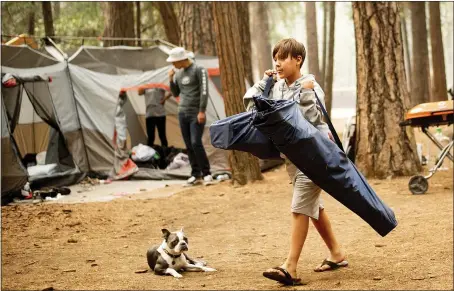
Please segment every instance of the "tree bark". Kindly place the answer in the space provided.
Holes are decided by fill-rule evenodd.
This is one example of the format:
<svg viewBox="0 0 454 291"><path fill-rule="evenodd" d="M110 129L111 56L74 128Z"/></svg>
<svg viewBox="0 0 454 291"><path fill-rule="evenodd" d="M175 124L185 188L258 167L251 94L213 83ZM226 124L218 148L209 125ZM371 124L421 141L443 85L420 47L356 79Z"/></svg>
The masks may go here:
<svg viewBox="0 0 454 291"><path fill-rule="evenodd" d="M431 51L432 55L432 70L433 74L432 81L432 88L431 101L442 101L447 100L447 86L445 66L444 57L444 53L442 36L440 14L440 6L439 2L429 2L430 22L429 20L430 28Z"/></svg>
<svg viewBox="0 0 454 291"><path fill-rule="evenodd" d="M327 65L325 79L325 85L323 88L325 92L325 103L327 112L330 116L332 105L332 100L334 68L334 56L335 34L335 8L336 2L325 2L324 4L329 7L329 35L328 42L329 42L328 46Z"/></svg>
<svg viewBox="0 0 454 291"><path fill-rule="evenodd" d="M185 48L185 49L193 52L199 54L214 56L216 55L215 33L213 26L212 2L181 2L180 13L179 13L181 22L180 25L181 32L180 41Z"/></svg>
<svg viewBox="0 0 454 291"><path fill-rule="evenodd" d="M55 35L53 22L52 9L51 2L41 2L42 4L42 11L44 23L45 33L46 36L53 36Z"/></svg>
<svg viewBox="0 0 454 291"><path fill-rule="evenodd" d="M412 68L411 59L411 53L408 38L407 18L408 12L408 3L403 2L399 4L402 10L402 13L403 17L401 18L402 34L404 44L405 66L406 70L407 84L408 89L411 93L411 72Z"/></svg>
<svg viewBox="0 0 454 291"><path fill-rule="evenodd" d="M104 36L107 37L130 38L134 38L134 19L133 2L105 2L105 17ZM105 40L103 43L104 47L111 46L123 45L134 46L135 42L130 40Z"/></svg>
<svg viewBox="0 0 454 291"><path fill-rule="evenodd" d="M226 115L230 116L244 111L242 100L242 96L246 90L244 81L245 77L244 72L244 65L242 61L242 46L241 37L238 19L239 15L237 2L213 2L213 11L214 25L216 36L216 48L219 59L219 65L221 73L221 78ZM257 158L248 153L236 151L229 151L229 160L232 170L233 182L243 185L250 181L259 180L263 179Z"/></svg>
<svg viewBox="0 0 454 291"><path fill-rule="evenodd" d="M136 1L135 3L136 11L136 25L135 29L136 33L136 36L139 40L141 37L141 3L140 1ZM137 46L142 46L142 44L140 40L137 41Z"/></svg>
<svg viewBox="0 0 454 291"><path fill-rule="evenodd" d="M413 131L410 127L400 127L398 123L403 120L409 104L409 96L406 85L400 18L396 2L352 2L356 44L357 97L357 127L356 131L357 165L364 175L368 177L381 179L396 176L406 176L416 174L421 168L416 151L416 144Z"/></svg>
<svg viewBox="0 0 454 291"><path fill-rule="evenodd" d="M28 27L27 29L28 35L34 35L35 33L35 2L31 2L32 7L30 9L28 15Z"/></svg>
<svg viewBox="0 0 454 291"><path fill-rule="evenodd" d="M238 14L239 18L238 19L239 23L240 35L242 42L242 46L241 44L242 50L243 64L245 71L245 77L251 87L254 83L253 82L252 66L251 55L251 38L249 22L249 2L237 2L238 8Z"/></svg>
<svg viewBox="0 0 454 291"><path fill-rule="evenodd" d="M272 55L272 51L269 34L269 24L267 12L267 2L250 2L250 23L251 38L252 54L257 61L258 79L260 79L265 71L273 68Z"/></svg>
<svg viewBox="0 0 454 291"><path fill-rule="evenodd" d="M318 47L317 26L317 22L315 2L306 2L306 18L307 40L307 52L309 73L314 75L318 83L324 84L324 76L321 75L320 70L318 54Z"/></svg>
<svg viewBox="0 0 454 291"><path fill-rule="evenodd" d="M429 61L426 21L425 2L410 2L412 34L412 59L413 63L412 67L411 96L412 106L430 101L430 84Z"/></svg>
<svg viewBox="0 0 454 291"><path fill-rule="evenodd" d="M323 41L322 39L323 46L321 74L324 78L324 83L319 85L321 85L323 89L324 88L326 87L326 80L327 74L326 70L327 64L326 64L328 56L327 57L328 43L328 15L330 7L327 2L323 2ZM326 99L325 102L326 104Z"/></svg>
<svg viewBox="0 0 454 291"><path fill-rule="evenodd" d="M169 2L154 2L160 13L164 27L165 33L168 41L175 45L181 45L180 40L180 29L177 17L174 10L173 3Z"/></svg>

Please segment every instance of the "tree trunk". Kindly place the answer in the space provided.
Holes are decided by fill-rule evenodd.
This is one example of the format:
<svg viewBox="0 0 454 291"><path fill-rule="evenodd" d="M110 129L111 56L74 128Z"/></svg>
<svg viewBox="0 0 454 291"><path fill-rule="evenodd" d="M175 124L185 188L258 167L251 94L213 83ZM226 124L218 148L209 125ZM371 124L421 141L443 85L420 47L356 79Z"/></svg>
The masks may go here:
<svg viewBox="0 0 454 291"><path fill-rule="evenodd" d="M31 2L32 7L30 9L28 15L28 30L27 28L28 35L34 35L35 33L35 2Z"/></svg>
<svg viewBox="0 0 454 291"><path fill-rule="evenodd" d="M357 127L356 131L357 165L364 175L368 177L381 179L394 176L406 176L416 174L421 168L416 151L416 145L413 130L409 127L400 127L398 123L403 120L409 104L409 96L406 85L400 18L396 2L352 2L356 44L357 98Z"/></svg>
<svg viewBox="0 0 454 291"><path fill-rule="evenodd" d="M429 2L430 23L430 38L431 42L432 64L432 72L433 72L431 101L442 101L447 100L447 86L445 66L444 57L444 53L442 36L440 14L440 2Z"/></svg>
<svg viewBox="0 0 454 291"><path fill-rule="evenodd" d="M165 33L168 41L175 45L180 45L180 28L178 22L178 20L173 7L172 2L154 2L160 13L164 27Z"/></svg>
<svg viewBox="0 0 454 291"><path fill-rule="evenodd" d="M267 11L267 2L250 2L250 12L251 34L252 54L257 61L258 75L260 79L265 71L273 68L272 55L272 50L270 42L269 31L269 25Z"/></svg>
<svg viewBox="0 0 454 291"><path fill-rule="evenodd" d="M324 83L319 85L321 85L324 90L326 86L326 80L327 74L326 70L327 64L326 65L327 60L328 38L328 11L330 7L327 2L323 2L323 41L322 39L323 47L322 61L321 74L324 79Z"/></svg>
<svg viewBox="0 0 454 291"><path fill-rule="evenodd" d="M181 2L180 19L181 20L180 27L181 31L180 42L185 48L185 49L193 52L199 54L214 56L216 55L215 35L213 25L212 2Z"/></svg>
<svg viewBox="0 0 454 291"><path fill-rule="evenodd" d="M401 19L402 35L404 43L405 66L406 70L407 83L407 87L410 93L411 91L411 72L412 68L411 61L411 53L408 38L407 18L408 12L408 3L403 2L399 4L402 10L402 14L403 16Z"/></svg>
<svg viewBox="0 0 454 291"><path fill-rule="evenodd" d="M335 29L335 8L336 2L325 2L324 4L329 7L329 33L327 63L325 79L325 84L323 88L325 92L325 103L327 112L330 116L332 105L333 80L334 72L334 61Z"/></svg>
<svg viewBox="0 0 454 291"><path fill-rule="evenodd" d="M411 96L412 106L430 101L430 85L429 60L426 21L425 2L410 2L412 34L412 60L413 62L412 67Z"/></svg>
<svg viewBox="0 0 454 291"><path fill-rule="evenodd" d="M306 2L306 18L307 40L307 52L309 73L313 74L319 84L324 84L324 76L321 75L320 70L318 54L318 47L317 26L317 22L315 2Z"/></svg>
<svg viewBox="0 0 454 291"><path fill-rule="evenodd" d="M107 37L130 38L134 38L134 19L133 2L105 2L105 17L104 36ZM123 45L134 46L135 42L130 40L104 40L104 47L111 46Z"/></svg>
<svg viewBox="0 0 454 291"><path fill-rule="evenodd" d="M60 1L54 1L53 3L52 1L54 12L54 17L55 19L59 19L60 15L60 10L61 6Z"/></svg>
<svg viewBox="0 0 454 291"><path fill-rule="evenodd" d="M251 56L251 39L249 21L249 2L237 2L238 8L240 36L242 41L242 48L243 64L245 71L245 77L251 87L254 84L253 81L252 67Z"/></svg>
<svg viewBox="0 0 454 291"><path fill-rule="evenodd" d="M42 4L42 11L44 23L45 33L46 36L53 36L55 35L53 23L52 10L51 2L41 2Z"/></svg>
<svg viewBox="0 0 454 291"><path fill-rule="evenodd" d="M242 59L242 44L240 30L238 21L239 17L237 2L213 2L213 11L214 25L216 36L216 48L219 59L219 65L221 73L221 78L226 115L230 116L244 111L242 97L246 90L244 81L245 77L244 72L244 65ZM250 181L259 180L263 179L260 169L259 163L257 158L248 153L236 151L229 151L229 160L232 170L233 182L243 185Z"/></svg>
<svg viewBox="0 0 454 291"><path fill-rule="evenodd" d="M136 33L136 36L139 40L141 37L141 3L140 1L136 1L135 3L136 11L136 25L135 29ZM140 40L137 41L137 46L142 46L142 44Z"/></svg>

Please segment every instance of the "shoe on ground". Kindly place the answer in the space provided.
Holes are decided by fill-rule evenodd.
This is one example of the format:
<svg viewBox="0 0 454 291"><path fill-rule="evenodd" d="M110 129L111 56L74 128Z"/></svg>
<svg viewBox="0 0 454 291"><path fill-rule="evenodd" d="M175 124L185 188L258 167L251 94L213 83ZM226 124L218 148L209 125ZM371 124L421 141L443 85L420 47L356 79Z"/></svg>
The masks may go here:
<svg viewBox="0 0 454 291"><path fill-rule="evenodd" d="M212 175L209 174L209 175L204 176L203 179L204 183L208 183L213 182L213 178Z"/></svg>
<svg viewBox="0 0 454 291"><path fill-rule="evenodd" d="M196 183L198 179L197 177L193 176L192 176L187 180L187 184L189 185L193 185L196 184Z"/></svg>

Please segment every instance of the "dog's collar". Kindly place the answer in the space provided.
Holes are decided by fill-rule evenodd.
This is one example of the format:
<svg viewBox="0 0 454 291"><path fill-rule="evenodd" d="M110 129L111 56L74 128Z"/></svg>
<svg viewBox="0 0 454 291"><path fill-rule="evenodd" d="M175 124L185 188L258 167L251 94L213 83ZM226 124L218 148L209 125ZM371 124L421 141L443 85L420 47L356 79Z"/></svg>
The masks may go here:
<svg viewBox="0 0 454 291"><path fill-rule="evenodd" d="M168 255L173 258L179 258L181 255L182 254L174 255L170 253L164 248L163 247L163 251Z"/></svg>

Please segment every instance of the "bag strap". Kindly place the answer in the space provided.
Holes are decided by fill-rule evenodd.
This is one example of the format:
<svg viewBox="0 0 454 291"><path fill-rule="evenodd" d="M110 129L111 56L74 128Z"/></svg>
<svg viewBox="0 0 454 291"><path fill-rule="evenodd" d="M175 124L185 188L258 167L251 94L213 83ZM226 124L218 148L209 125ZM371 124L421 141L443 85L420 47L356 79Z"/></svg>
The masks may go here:
<svg viewBox="0 0 454 291"><path fill-rule="evenodd" d="M340 149L344 152L345 152L343 148L342 144L334 127L329 117L327 112L324 107L317 95L317 94L313 88L313 90L315 96L319 105L322 110L323 114L324 115L326 119L330 130L334 138L336 143Z"/></svg>
<svg viewBox="0 0 454 291"><path fill-rule="evenodd" d="M266 85L264 90L262 94L263 97L268 98L271 86L273 82L273 76L269 76L269 77L266 81Z"/></svg>

